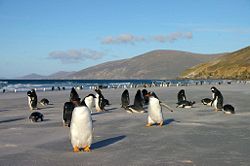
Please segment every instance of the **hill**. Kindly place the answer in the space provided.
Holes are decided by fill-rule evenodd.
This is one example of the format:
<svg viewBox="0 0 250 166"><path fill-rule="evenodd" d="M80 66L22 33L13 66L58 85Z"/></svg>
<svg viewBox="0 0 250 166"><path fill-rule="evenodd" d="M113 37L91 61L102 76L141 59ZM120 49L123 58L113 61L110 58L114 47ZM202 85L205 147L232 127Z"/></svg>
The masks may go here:
<svg viewBox="0 0 250 166"><path fill-rule="evenodd" d="M193 66L207 61L218 55L210 55L198 54L187 52L182 51L166 50L156 50L132 58L115 61L108 62L84 69L80 71L68 76L74 79L175 79L185 70Z"/></svg>
<svg viewBox="0 0 250 166"><path fill-rule="evenodd" d="M197 65L189 69L188 69L181 74L181 78L196 79L250 79L250 46L228 54L223 55L208 62Z"/></svg>

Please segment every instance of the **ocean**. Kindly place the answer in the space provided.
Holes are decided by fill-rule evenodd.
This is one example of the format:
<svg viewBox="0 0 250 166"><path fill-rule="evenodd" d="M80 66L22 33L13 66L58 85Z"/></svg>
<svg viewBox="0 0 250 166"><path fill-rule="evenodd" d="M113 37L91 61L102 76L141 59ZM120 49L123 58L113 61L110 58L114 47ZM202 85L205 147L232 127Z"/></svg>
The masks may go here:
<svg viewBox="0 0 250 166"><path fill-rule="evenodd" d="M90 89L98 86L102 88L127 88L131 87L147 85L162 86L178 85L199 84L202 82L206 82L204 83L218 81L218 80L203 81L203 80L198 81L196 80L26 80L14 79L10 79L8 80L0 80L0 89L1 91L10 92L22 92L27 91L31 89L36 89L36 91L47 91L52 90L52 87L54 87L54 90L70 89L74 87L85 89Z"/></svg>

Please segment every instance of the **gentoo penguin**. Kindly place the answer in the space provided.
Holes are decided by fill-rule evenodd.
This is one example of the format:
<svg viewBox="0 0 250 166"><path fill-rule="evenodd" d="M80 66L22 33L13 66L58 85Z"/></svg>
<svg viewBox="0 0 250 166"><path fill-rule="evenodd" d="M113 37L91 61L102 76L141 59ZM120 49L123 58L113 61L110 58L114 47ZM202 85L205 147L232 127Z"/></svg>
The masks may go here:
<svg viewBox="0 0 250 166"><path fill-rule="evenodd" d="M143 107L143 100L140 88L139 91L138 89L134 99L134 104L127 107L127 109L126 109L128 113L144 113L145 111Z"/></svg>
<svg viewBox="0 0 250 166"><path fill-rule="evenodd" d="M148 121L146 126L148 127L152 125L153 124L159 124L157 125L162 126L164 121L163 118L162 108L160 104L160 102L158 98L155 94L154 92L149 92L147 96L149 97L148 114Z"/></svg>
<svg viewBox="0 0 250 166"><path fill-rule="evenodd" d="M223 97L220 91L215 87L211 87L211 90L213 94L212 95L213 98L212 101L211 105L215 108L215 111L222 111L223 103Z"/></svg>
<svg viewBox="0 0 250 166"><path fill-rule="evenodd" d="M78 94L75 89L76 88L72 88L70 94L70 102L71 102L76 106L78 106L80 103L80 99Z"/></svg>
<svg viewBox="0 0 250 166"><path fill-rule="evenodd" d="M149 101L149 97L147 96L148 92L145 88L144 90L143 88L142 93L144 100L144 104L147 105L148 105Z"/></svg>
<svg viewBox="0 0 250 166"><path fill-rule="evenodd" d="M42 113L38 112L32 112L30 116L29 115L29 119L33 122L37 122L40 118L41 121L43 121L44 115Z"/></svg>
<svg viewBox="0 0 250 166"><path fill-rule="evenodd" d="M186 97L184 89L182 89L178 92L177 97L178 102L182 101L186 101Z"/></svg>
<svg viewBox="0 0 250 166"><path fill-rule="evenodd" d="M213 106L211 105L212 101L210 98L209 98L205 98L201 100L202 104L210 106Z"/></svg>
<svg viewBox="0 0 250 166"><path fill-rule="evenodd" d="M121 104L122 106L120 107L126 109L129 105L130 102L129 93L127 89L125 89L122 94L121 97Z"/></svg>
<svg viewBox="0 0 250 166"><path fill-rule="evenodd" d="M28 104L30 108L30 110L38 109L37 108L37 100L38 102L37 97L35 90L33 88L32 90L27 92L28 100Z"/></svg>
<svg viewBox="0 0 250 166"><path fill-rule="evenodd" d="M72 116L70 127L70 136L71 142L73 149L74 152L78 152L81 150L85 151L86 152L90 152L90 147L92 143L92 139L93 129L91 114L89 109L84 102L84 99L80 106L75 107L73 111Z"/></svg>
<svg viewBox="0 0 250 166"><path fill-rule="evenodd" d="M101 90L99 89L95 89L96 94L95 97L96 95L95 103L96 111L99 112L105 111L105 108L104 107L108 104L110 103L106 100L105 99L103 95L102 94Z"/></svg>
<svg viewBox="0 0 250 166"><path fill-rule="evenodd" d="M226 114L235 114L235 110L233 106L229 104L227 104L223 106L223 112Z"/></svg>
<svg viewBox="0 0 250 166"><path fill-rule="evenodd" d="M63 112L63 116L62 114L63 120L63 126L66 126L70 127L71 117L72 119L72 113L75 107L75 105L71 102L66 102L64 103Z"/></svg>
<svg viewBox="0 0 250 166"><path fill-rule="evenodd" d="M49 100L45 98L43 98L42 100L41 98L40 104L44 106L47 105L49 105Z"/></svg>
<svg viewBox="0 0 250 166"><path fill-rule="evenodd" d="M195 104L195 101L190 101L182 100L184 101L179 101L177 104L176 108L192 108L193 104Z"/></svg>
<svg viewBox="0 0 250 166"><path fill-rule="evenodd" d="M90 94L88 95L84 98L82 102L85 102L86 105L89 109L92 114L93 112L93 110L92 110L94 106L95 102L95 98L96 98L94 94Z"/></svg>

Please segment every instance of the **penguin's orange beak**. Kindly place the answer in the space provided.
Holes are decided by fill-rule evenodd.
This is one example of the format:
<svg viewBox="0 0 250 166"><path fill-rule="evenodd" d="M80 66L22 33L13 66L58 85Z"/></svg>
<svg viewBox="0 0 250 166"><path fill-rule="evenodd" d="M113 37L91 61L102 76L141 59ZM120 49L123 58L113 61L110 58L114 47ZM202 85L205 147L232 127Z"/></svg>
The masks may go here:
<svg viewBox="0 0 250 166"><path fill-rule="evenodd" d="M149 97L152 95L149 93L148 93L144 96Z"/></svg>

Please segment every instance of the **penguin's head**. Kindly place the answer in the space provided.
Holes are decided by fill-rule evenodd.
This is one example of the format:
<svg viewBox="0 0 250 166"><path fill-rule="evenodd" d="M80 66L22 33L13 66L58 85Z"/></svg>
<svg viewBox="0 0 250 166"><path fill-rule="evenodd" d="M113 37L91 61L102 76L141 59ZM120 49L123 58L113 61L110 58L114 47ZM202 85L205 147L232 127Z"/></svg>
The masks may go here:
<svg viewBox="0 0 250 166"><path fill-rule="evenodd" d="M95 98L97 97L93 94L89 94L84 98L88 97L92 97Z"/></svg>
<svg viewBox="0 0 250 166"><path fill-rule="evenodd" d="M215 93L219 90L215 87L211 87L211 91L214 93Z"/></svg>
<svg viewBox="0 0 250 166"><path fill-rule="evenodd" d="M99 89L95 89L95 92L100 95L102 93L100 89L98 88Z"/></svg>
<svg viewBox="0 0 250 166"><path fill-rule="evenodd" d="M76 88L72 88L70 94L70 101L80 101L79 95L78 94L75 89Z"/></svg>
<svg viewBox="0 0 250 166"><path fill-rule="evenodd" d="M151 97L159 99L155 93L154 92L150 92L149 93L148 92L146 96L148 97Z"/></svg>
<svg viewBox="0 0 250 166"><path fill-rule="evenodd" d="M178 92L181 94L185 94L185 93L184 89L182 89Z"/></svg>
<svg viewBox="0 0 250 166"><path fill-rule="evenodd" d="M142 92L143 96L147 95L148 93L149 92L145 89L143 89Z"/></svg>
<svg viewBox="0 0 250 166"><path fill-rule="evenodd" d="M28 91L27 94L30 98L32 96L32 92L30 91Z"/></svg>

